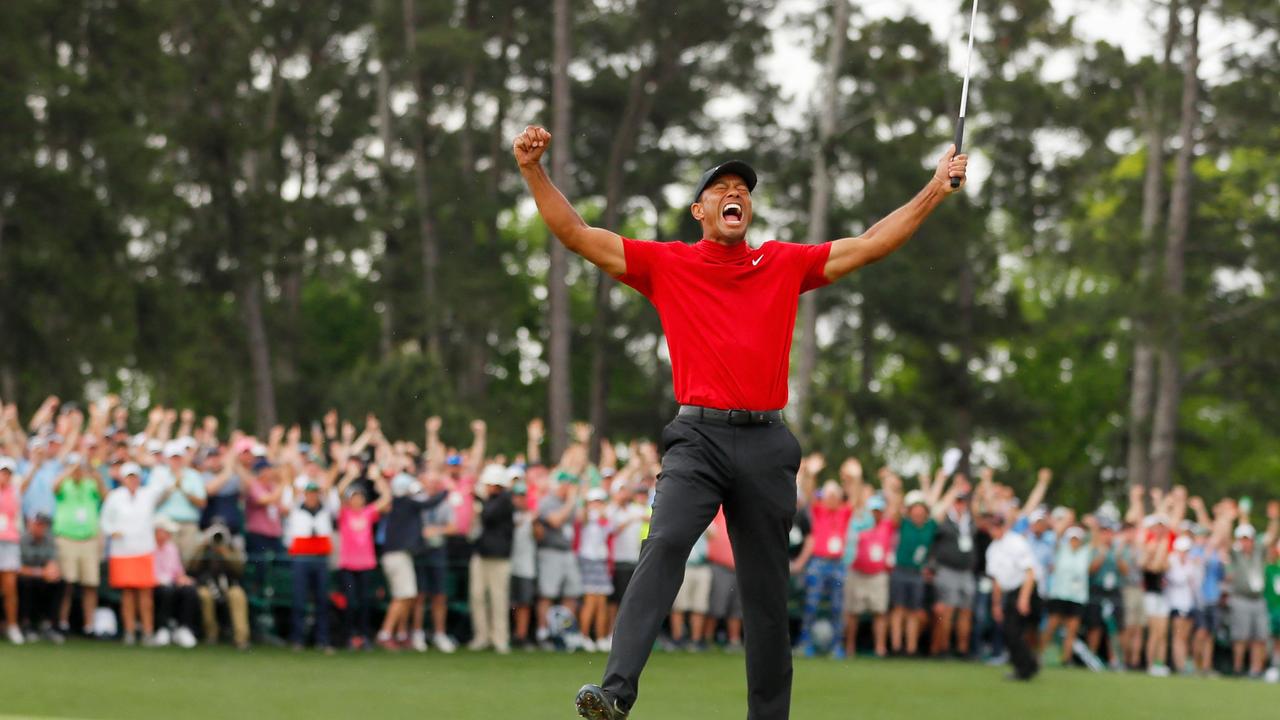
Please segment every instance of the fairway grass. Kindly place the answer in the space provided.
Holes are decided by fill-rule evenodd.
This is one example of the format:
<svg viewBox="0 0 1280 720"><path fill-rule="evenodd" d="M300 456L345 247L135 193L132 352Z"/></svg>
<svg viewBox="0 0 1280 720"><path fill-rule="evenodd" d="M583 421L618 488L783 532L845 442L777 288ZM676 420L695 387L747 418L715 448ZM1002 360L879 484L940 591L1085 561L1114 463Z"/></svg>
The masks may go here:
<svg viewBox="0 0 1280 720"><path fill-rule="evenodd" d="M599 682L604 655L488 654L341 653L333 656L266 648L242 653L223 647L192 650L125 648L117 644L80 641L65 645L0 646L0 717L81 718L214 718L222 720L253 718L351 718L362 720L393 718L439 718L443 720L572 720L572 696L583 682ZM1080 670L1048 670L1030 685L1003 681L1004 669L954 662L861 659L855 661L797 660L792 718L796 720L1024 718L1105 720L1135 718L1178 720L1201 718L1260 718L1280 716L1280 686L1226 679L1150 678L1140 674L1095 674ZM711 653L703 655L655 654L641 684L642 699L633 720L745 718L743 657Z"/></svg>

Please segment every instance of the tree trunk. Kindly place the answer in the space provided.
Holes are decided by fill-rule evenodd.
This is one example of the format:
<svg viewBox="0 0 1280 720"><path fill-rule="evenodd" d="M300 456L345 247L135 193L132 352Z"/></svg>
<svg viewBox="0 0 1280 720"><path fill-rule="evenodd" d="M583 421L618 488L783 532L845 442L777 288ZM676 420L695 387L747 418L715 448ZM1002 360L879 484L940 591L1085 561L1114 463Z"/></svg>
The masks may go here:
<svg viewBox="0 0 1280 720"><path fill-rule="evenodd" d="M1176 157L1175 173L1170 208L1167 239L1163 261L1163 307L1166 323L1159 352L1159 369L1158 390L1151 444L1151 482L1155 487L1167 488L1171 485L1175 458L1182 383L1180 359L1180 343L1185 267L1185 248L1190 219L1192 164L1198 116L1199 22L1203 3L1198 1L1193 4L1194 11L1188 39L1184 70L1180 127L1181 146Z"/></svg>
<svg viewBox="0 0 1280 720"><path fill-rule="evenodd" d="M13 345L12 339L8 337L7 324L7 313L3 303L0 303L0 350L0 398L6 403L16 403L21 399L17 397L17 383L10 362L9 354ZM4 239L5 219L3 209L4 197L0 194L0 289L8 287L7 269L8 264L4 255Z"/></svg>
<svg viewBox="0 0 1280 720"><path fill-rule="evenodd" d="M605 205L602 215L602 226L615 229L619 223L624 190L624 164L634 151L636 138L653 107L653 100L662 84L659 74L650 68L642 68L631 75L627 102L622 114L621 122L612 141L605 186ZM609 337L612 324L611 292L617 281L606 273L597 270L595 309L591 329L592 360L590 378L589 421L598 437L607 437L608 431L607 403L609 384L608 356L612 350L609 346ZM592 461L598 460L599 444L594 442L590 450Z"/></svg>
<svg viewBox="0 0 1280 720"><path fill-rule="evenodd" d="M849 0L833 0L833 23L828 41L827 58L818 123L818 139L812 150L812 167L808 231L806 242L814 244L828 240L828 219L831 195L831 182L828 165L830 146L835 130L838 97L837 86L847 37L850 11ZM807 443L811 411L812 385L817 356L817 339L816 332L817 310L815 294L809 293L801 297L799 325L801 334L797 367L794 402L795 432L802 445Z"/></svg>
<svg viewBox="0 0 1280 720"><path fill-rule="evenodd" d="M393 276L401 260L402 247L392 219L395 215L392 189L393 173L390 160L393 140L392 115L390 104L390 64L391 50L379 31L375 31L379 63L377 83L377 110L379 138L383 148L382 156L379 160L379 181L378 200L382 213L381 223L384 234L384 244L379 287L382 306L379 316L379 351L381 358L388 359L393 351L395 330L396 312ZM377 17L383 17L385 0L380 0L377 6Z"/></svg>
<svg viewBox="0 0 1280 720"><path fill-rule="evenodd" d="M424 319L423 333L426 350L430 357L441 359L438 322L439 310L437 299L437 273L439 262L439 245L431 215L431 192L427 170L425 129L428 119L426 110L427 96L416 55L416 33L415 0L401 0L405 40L405 54L416 100L411 132L414 152L415 201L417 209L422 268L423 315Z"/></svg>
<svg viewBox="0 0 1280 720"><path fill-rule="evenodd" d="M1147 103L1147 162L1145 170L1141 224L1141 263L1138 282L1141 293L1138 310L1133 317L1133 329L1135 342L1129 407L1127 477L1128 483L1146 486L1149 481L1149 437L1155 377L1155 360L1150 300L1153 280L1157 272L1156 234L1158 229L1160 212L1163 206L1165 105L1163 94L1158 89ZM1166 75L1171 61L1172 49L1178 34L1178 2L1170 2L1161 75Z"/></svg>
<svg viewBox="0 0 1280 720"><path fill-rule="evenodd" d="M970 455L972 447L973 425L973 402L972 381L969 370L969 364L974 355L974 310L975 298L974 275L965 237L961 236L958 240L962 246L962 263L958 279L958 303L960 336L958 344L960 352L957 380L957 397L955 438L956 446L962 453L956 470L970 476Z"/></svg>
<svg viewBox="0 0 1280 720"><path fill-rule="evenodd" d="M548 237L550 264L548 272L548 327L549 331L548 432L551 453L547 464L557 463L567 444L572 408L572 385L570 377L570 348L571 322L567 279L568 251L555 237ZM551 147L551 179L563 192L569 192L569 166L572 143L571 132L571 98L568 71L571 20L569 0L554 0L554 47L552 84L553 134L555 140Z"/></svg>
<svg viewBox="0 0 1280 720"><path fill-rule="evenodd" d="M262 277L255 271L248 271L237 285L237 300L245 325L253 382L255 406L255 432L263 437L277 422L277 415L271 361L271 356L262 300Z"/></svg>
<svg viewBox="0 0 1280 720"><path fill-rule="evenodd" d="M462 181L469 187L473 181L475 168L475 146L472 126L474 115L474 99L477 74L477 62L474 55L467 60L462 73L463 122L459 134L459 158ZM463 24L468 32L474 32L476 25L475 0L463 0Z"/></svg>

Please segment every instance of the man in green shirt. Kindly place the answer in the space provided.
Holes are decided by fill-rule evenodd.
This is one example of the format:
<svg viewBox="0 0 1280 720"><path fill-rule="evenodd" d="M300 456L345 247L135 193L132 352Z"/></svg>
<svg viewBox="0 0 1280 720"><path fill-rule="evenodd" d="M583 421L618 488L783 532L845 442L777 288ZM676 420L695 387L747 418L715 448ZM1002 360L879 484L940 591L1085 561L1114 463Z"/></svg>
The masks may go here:
<svg viewBox="0 0 1280 720"><path fill-rule="evenodd" d="M1271 561L1265 569L1265 582L1264 595L1270 618L1270 630L1275 641L1273 645L1273 656L1268 678L1273 682L1280 679L1280 545L1275 545L1271 551Z"/></svg>
<svg viewBox="0 0 1280 720"><path fill-rule="evenodd" d="M59 630L65 635L70 629L69 619L72 601L72 586L80 585L84 632L90 632L97 603L102 551L99 533L99 510L107 489L102 474L94 469L87 460L79 460L68 465L54 483L55 508L52 527L60 571L67 588L62 595L59 613Z"/></svg>
<svg viewBox="0 0 1280 720"><path fill-rule="evenodd" d="M905 649L907 655L915 655L925 608L925 583L922 571L936 532L936 521L932 518L927 496L918 489L906 494L904 515L900 527L894 567L890 577L890 647L895 654Z"/></svg>

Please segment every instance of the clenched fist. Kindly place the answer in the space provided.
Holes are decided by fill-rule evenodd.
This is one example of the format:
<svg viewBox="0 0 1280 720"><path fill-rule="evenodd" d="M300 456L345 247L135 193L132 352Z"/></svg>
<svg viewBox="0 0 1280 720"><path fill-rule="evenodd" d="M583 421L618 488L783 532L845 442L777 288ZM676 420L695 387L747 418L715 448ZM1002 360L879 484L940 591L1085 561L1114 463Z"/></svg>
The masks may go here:
<svg viewBox="0 0 1280 720"><path fill-rule="evenodd" d="M939 161L934 178L940 182L945 193L950 194L959 191L966 181L968 155L956 153L955 145L951 145ZM960 187L953 188L950 182L951 178L960 178Z"/></svg>
<svg viewBox="0 0 1280 720"><path fill-rule="evenodd" d="M550 143L552 136L546 129L538 126L527 126L525 130L513 140L513 153L518 164L522 167L529 167L539 163L543 154Z"/></svg>

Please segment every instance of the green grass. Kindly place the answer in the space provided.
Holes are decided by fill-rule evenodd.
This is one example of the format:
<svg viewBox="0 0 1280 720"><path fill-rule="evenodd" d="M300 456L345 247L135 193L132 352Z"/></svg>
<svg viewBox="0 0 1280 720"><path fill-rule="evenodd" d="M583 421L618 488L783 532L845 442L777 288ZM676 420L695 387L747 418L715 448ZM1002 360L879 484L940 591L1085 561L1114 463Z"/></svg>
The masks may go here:
<svg viewBox="0 0 1280 720"><path fill-rule="evenodd" d="M583 682L599 680L605 657L598 655L516 654L508 657L460 652L457 656L371 653L331 656L267 648L240 654L228 648L144 649L81 640L60 648L42 644L22 647L0 646L0 717L117 718L354 718L361 720L400 718L570 720L572 695ZM957 720L979 717L1063 719L1268 717L1280 703L1280 688L1252 682L1088 673L1080 670L1046 670L1032 685L1003 682L1004 669L961 663L862 659L845 663L822 660L797 660L792 718L806 720L946 717ZM642 681L642 698L633 719L745 718L743 663L741 656L664 654L655 654Z"/></svg>

